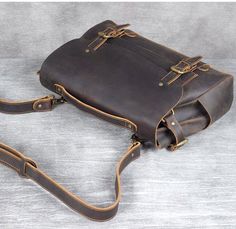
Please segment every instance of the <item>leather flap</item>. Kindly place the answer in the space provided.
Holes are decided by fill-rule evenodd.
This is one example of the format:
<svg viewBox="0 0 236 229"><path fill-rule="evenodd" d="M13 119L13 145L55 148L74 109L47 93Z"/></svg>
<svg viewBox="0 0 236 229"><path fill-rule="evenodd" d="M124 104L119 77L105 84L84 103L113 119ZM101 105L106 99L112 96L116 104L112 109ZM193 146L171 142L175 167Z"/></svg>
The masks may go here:
<svg viewBox="0 0 236 229"><path fill-rule="evenodd" d="M55 85L61 85L71 95L84 103L109 114L127 119L136 124L139 137L155 142L155 137L156 129L160 121L179 101L182 95L182 87L177 84L166 86L159 85L160 79L167 74L167 70L164 69L140 54L135 52L126 45L127 38L120 38L110 39L105 43L95 52L87 52L87 47L96 37L98 31L111 22L108 21L98 25L87 32L84 36L79 39L73 40L64 45L51 54L43 64L40 73L40 78L42 85L57 93Z"/></svg>

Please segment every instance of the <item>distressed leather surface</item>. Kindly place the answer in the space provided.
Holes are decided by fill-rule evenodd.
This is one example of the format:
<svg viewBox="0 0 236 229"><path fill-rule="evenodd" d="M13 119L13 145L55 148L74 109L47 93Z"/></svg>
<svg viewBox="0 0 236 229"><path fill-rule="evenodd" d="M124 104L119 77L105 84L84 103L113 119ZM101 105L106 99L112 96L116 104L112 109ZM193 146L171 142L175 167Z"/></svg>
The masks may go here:
<svg viewBox="0 0 236 229"><path fill-rule="evenodd" d="M85 52L90 44L98 37L98 33L104 30L108 27L117 26L113 21L105 21L92 28L84 34L81 38L70 41L51 54L44 62L40 71L40 82L47 88L57 93L55 84L61 85L72 95L85 103L110 114L125 118L131 121L137 125L137 135L142 138L155 143L159 138L166 139L158 133L163 126L159 126L161 121L173 108L176 109L184 105L199 102L201 113L198 120L205 120L197 124L195 119L193 120L194 124L194 128L187 126L187 135L192 134L200 130L205 128L214 121L221 117L230 108L232 101L232 76L220 72L211 68L206 72L196 70L197 77L187 83L188 75L184 75L169 86L165 85L161 88L158 84L162 78L170 71L170 67L176 64L187 56L153 42L139 35L135 37L124 36L117 38L107 40L100 48L95 51ZM180 109L179 113L181 117L187 116L186 119L194 118L199 111L199 106L195 109ZM221 97L220 104L214 99ZM186 115L185 112L189 113L193 112L195 115Z"/></svg>
<svg viewBox="0 0 236 229"><path fill-rule="evenodd" d="M57 183L39 169L34 161L4 144L0 144L0 161L16 170L21 176L32 179L57 197L74 210L91 219L101 221L110 219L116 214L121 196L120 191L120 174L126 166L140 155L140 147L143 141L151 141L160 147L168 147L174 150L187 142L186 136L193 134L205 128L218 119L230 108L233 96L232 91L232 77L214 70L207 67L207 72L198 66L200 57L188 58L171 50L153 43L144 38L138 36L132 37L133 31L120 31L122 36L114 37L119 39L109 39L100 34L100 26L104 29L111 26L118 27L110 21L101 24L91 30L81 38L68 43L54 52L43 64L40 75L42 84L63 96L59 101L67 101L84 110L99 116L111 122L123 125L136 132L133 138L139 140L133 142L119 162L116 169L116 179L115 183L116 199L114 203L107 207L97 207L89 204L73 194ZM3 105L3 111L12 111L10 107L16 107L16 111L22 109L27 112L44 110L46 104L50 108L59 99L47 98L28 102L21 107L17 104L0 101ZM167 68L166 64L170 64L168 54L172 52L176 59L175 63ZM99 38L87 38L91 34L98 34ZM187 73L179 66L187 64ZM95 40L96 49L89 46ZM101 43L98 47L96 42ZM127 37L122 37L126 33Z"/></svg>

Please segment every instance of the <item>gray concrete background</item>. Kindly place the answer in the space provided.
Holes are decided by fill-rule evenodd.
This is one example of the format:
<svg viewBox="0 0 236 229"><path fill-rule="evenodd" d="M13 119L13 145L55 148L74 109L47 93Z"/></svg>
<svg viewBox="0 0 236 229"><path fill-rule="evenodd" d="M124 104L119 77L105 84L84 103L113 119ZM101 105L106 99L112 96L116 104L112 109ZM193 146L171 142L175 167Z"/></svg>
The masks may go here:
<svg viewBox="0 0 236 229"><path fill-rule="evenodd" d="M67 41L76 37L80 37L86 30L95 24L108 19L114 20L118 23L130 23L134 30L156 41L174 48L180 51L183 51L191 56L200 53L207 58L236 58L236 44L235 40L236 34L236 3L0 3L0 57L15 57L44 58L56 48Z"/></svg>
<svg viewBox="0 0 236 229"><path fill-rule="evenodd" d="M175 153L153 150L145 150L140 159L129 166L122 176L122 200L118 214L113 220L103 223L91 222L67 208L45 191L29 180L22 179L15 172L4 166L0 166L0 228L6 229L79 228L187 228L236 228L236 156L235 152L236 106L234 102L230 112L208 129L191 137L188 144ZM19 4L13 3L0 3L0 98L21 99L38 97L49 93L39 83L35 73L39 68L44 58L57 47L67 41L79 36L95 23L109 18L121 23L130 22L135 30L158 42L171 46L190 55L202 54L206 57L205 61L236 76L235 44L236 4L208 3L175 4L143 3L67 3L50 4L36 3ZM94 204L109 204L113 199L114 169L116 162L129 143L130 132L121 128L110 125L67 104L47 113L18 115L0 114L0 140L23 152L36 161L41 169L67 188Z"/></svg>

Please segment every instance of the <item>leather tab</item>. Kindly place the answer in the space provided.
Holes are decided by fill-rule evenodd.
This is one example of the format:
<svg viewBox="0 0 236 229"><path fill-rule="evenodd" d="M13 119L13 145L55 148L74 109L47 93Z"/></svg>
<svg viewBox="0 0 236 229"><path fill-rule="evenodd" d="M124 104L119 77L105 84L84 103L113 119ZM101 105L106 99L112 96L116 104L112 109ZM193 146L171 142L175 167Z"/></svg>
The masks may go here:
<svg viewBox="0 0 236 229"><path fill-rule="evenodd" d="M173 109L171 113L171 114L164 118L164 123L169 130L171 131L174 136L175 140L175 143L173 143L167 148L170 149L172 151L173 151L185 144L187 141L184 136L184 134L181 126L177 119L175 117Z"/></svg>
<svg viewBox="0 0 236 229"><path fill-rule="evenodd" d="M52 110L53 102L53 100L56 98L53 96L46 96L48 97L41 98L37 100L33 103L33 110L39 112L50 111Z"/></svg>

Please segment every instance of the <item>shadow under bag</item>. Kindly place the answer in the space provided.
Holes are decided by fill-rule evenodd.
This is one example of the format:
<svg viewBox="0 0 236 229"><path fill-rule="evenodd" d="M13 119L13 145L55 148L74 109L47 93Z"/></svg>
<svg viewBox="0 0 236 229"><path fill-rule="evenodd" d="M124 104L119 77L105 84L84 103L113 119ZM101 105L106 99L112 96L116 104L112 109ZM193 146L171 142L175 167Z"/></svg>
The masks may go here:
<svg viewBox="0 0 236 229"><path fill-rule="evenodd" d="M207 64L201 61L202 57L188 57L173 50L151 41L128 29L128 25L118 25L111 21L104 21L87 31L81 38L70 41L53 52L43 63L39 73L41 84L50 90L60 95L62 97L48 96L27 102L10 102L6 100L0 100L0 112L16 114L30 112L50 111L56 105L66 102L107 121L129 129L133 132L133 143L128 149L118 163L116 168L115 193L115 202L106 207L97 207L89 204L57 183L39 169L34 161L15 150L4 144L0 143L0 162L14 169L23 177L30 178L54 195L74 210L93 220L102 221L110 219L116 214L121 197L120 174L129 163L139 157L141 145L150 144L159 148L167 148L173 151L187 143L187 137L204 129L223 116L231 107L233 96L233 77L212 68Z"/></svg>

